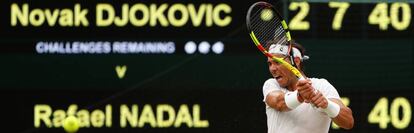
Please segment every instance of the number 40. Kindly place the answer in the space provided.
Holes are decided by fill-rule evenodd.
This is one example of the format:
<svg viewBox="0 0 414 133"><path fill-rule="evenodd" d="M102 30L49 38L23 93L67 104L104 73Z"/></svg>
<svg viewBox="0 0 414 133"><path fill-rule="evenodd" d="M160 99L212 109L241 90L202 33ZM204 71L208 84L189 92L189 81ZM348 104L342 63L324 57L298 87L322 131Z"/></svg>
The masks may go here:
<svg viewBox="0 0 414 133"><path fill-rule="evenodd" d="M380 128L382 129L386 129L389 122L391 121L392 125L396 128L398 129L402 129L406 128L409 124L411 120L411 107L409 102L406 98L402 97L398 97L393 100L389 109L388 99L384 97L383 97L378 100L378 101L374 107L371 111L368 116L368 122L371 123L378 123ZM402 110L402 117L400 120L400 113L399 115L400 110L399 110L401 106ZM390 114L387 112L390 111Z"/></svg>
<svg viewBox="0 0 414 133"><path fill-rule="evenodd" d="M390 24L397 30L405 30L409 26L411 19L411 10L409 5L410 4L397 2L392 4L389 11L388 8L388 4L386 3L380 3L376 5L376 6L370 14L368 18L369 25L370 24L378 24L381 31L382 30L386 30L388 29L388 25ZM399 18L400 10L401 8L401 17L403 18Z"/></svg>

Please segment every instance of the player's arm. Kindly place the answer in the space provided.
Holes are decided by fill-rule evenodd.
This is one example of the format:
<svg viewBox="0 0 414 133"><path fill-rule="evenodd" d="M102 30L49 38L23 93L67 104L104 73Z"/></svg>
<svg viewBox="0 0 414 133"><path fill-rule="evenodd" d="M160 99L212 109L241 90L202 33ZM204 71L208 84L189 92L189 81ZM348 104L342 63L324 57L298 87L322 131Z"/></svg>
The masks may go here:
<svg viewBox="0 0 414 133"><path fill-rule="evenodd" d="M266 104L271 107L279 111L283 111L282 112L291 110L292 109L293 109L299 105L303 102L303 100L298 94L297 96L297 92L289 92L289 94L286 94L281 91L273 91L269 93L268 93L265 100Z"/></svg>
<svg viewBox="0 0 414 133"><path fill-rule="evenodd" d="M339 105L340 109L340 110L337 116L332 119L337 125L345 129L352 129L354 124L354 119L352 114L352 110L348 107L347 107L343 104L341 100L332 98L329 100Z"/></svg>
<svg viewBox="0 0 414 133"><path fill-rule="evenodd" d="M332 119L338 126L343 128L345 129L349 129L353 128L354 122L354 120L352 114L352 110L344 105L341 100L333 98L330 98L328 99L323 96L321 92L317 91L316 94L314 94L311 100L311 103L315 105L317 107L322 108L322 109L328 116L332 118Z"/></svg>

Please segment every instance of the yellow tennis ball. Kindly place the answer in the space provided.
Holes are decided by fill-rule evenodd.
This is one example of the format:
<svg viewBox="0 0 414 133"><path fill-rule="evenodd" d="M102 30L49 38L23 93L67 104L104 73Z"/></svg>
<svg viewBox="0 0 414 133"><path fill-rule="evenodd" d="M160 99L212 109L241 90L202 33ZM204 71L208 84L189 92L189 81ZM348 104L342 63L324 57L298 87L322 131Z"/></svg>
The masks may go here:
<svg viewBox="0 0 414 133"><path fill-rule="evenodd" d="M262 10L260 16L261 14L261 19L264 21L268 21L272 19L273 17L273 11L270 9L264 9Z"/></svg>
<svg viewBox="0 0 414 133"><path fill-rule="evenodd" d="M63 125L63 127L66 132L70 133L74 133L78 131L79 127L79 123L78 119L74 116L70 115L72 116L68 116L65 120L64 118Z"/></svg>

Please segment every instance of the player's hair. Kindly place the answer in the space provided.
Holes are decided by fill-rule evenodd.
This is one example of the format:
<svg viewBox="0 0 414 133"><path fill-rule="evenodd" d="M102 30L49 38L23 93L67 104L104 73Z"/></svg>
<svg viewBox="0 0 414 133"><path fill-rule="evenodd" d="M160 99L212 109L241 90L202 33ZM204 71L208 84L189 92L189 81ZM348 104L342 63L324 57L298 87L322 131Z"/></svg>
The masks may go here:
<svg viewBox="0 0 414 133"><path fill-rule="evenodd" d="M306 54L305 51L306 53L306 49L300 44L294 40L292 39L291 41L292 47L296 48L300 51L302 58L304 58ZM300 70L304 71L304 60L301 60L301 62L299 66L298 66ZM289 51L291 52L294 50Z"/></svg>

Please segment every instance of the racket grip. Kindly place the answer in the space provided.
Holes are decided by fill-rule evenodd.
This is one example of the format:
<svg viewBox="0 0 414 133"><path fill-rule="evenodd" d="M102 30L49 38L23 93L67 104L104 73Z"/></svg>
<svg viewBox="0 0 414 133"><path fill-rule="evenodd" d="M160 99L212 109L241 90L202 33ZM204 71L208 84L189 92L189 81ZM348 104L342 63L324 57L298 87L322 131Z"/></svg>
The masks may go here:
<svg viewBox="0 0 414 133"><path fill-rule="evenodd" d="M300 77L299 80L307 80L303 77Z"/></svg>

